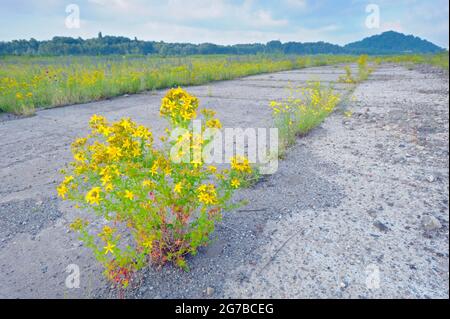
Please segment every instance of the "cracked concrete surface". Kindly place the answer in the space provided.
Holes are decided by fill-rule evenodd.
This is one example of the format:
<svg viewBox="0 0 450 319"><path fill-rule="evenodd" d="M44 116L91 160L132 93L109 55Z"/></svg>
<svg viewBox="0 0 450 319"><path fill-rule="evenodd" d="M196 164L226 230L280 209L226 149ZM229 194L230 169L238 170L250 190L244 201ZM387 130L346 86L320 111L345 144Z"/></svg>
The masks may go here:
<svg viewBox="0 0 450 319"><path fill-rule="evenodd" d="M431 70L421 72L384 64L364 83L358 86L351 101L341 107L354 111L349 119L339 109L326 122L291 149L275 174L265 178L254 187L239 192L237 199L249 199L249 205L242 210L228 213L218 226L212 245L189 260L191 271L186 273L169 266L160 271L150 268L143 272L140 286L127 295L134 298L206 298L205 288L214 287L214 297L353 298L448 298L448 78ZM101 271L88 249L82 247L75 234L67 232L68 224L78 213L70 205L55 198L55 188L59 179L57 172L70 158L69 144L73 139L86 133L88 120L92 114L99 113L111 120L126 116L151 127L156 134L163 132L164 122L158 117L159 103L164 91L40 111L34 117L0 121L0 134L5 137L0 143L0 298L65 298L116 297L102 277ZM331 66L254 76L241 79L188 88L190 92L198 96L203 106L216 109L225 127L268 127L272 125L268 101L285 97L287 84L303 85L310 80L333 82L343 73L342 68ZM78 290L65 288L66 266L77 263L81 271L81 286ZM427 214L441 221L442 227L431 232L423 230L422 219ZM368 288L366 281L379 274L379 286ZM335 83L334 88L344 94L351 86Z"/></svg>

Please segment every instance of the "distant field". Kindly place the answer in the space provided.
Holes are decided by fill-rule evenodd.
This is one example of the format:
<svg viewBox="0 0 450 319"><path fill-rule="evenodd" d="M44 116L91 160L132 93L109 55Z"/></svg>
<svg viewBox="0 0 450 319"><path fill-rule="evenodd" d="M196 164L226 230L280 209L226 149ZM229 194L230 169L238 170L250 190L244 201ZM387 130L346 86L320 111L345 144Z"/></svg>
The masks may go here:
<svg viewBox="0 0 450 319"><path fill-rule="evenodd" d="M439 67L448 71L449 69L449 54L447 51L446 53L431 55L403 55L383 57L379 59L384 62L389 62L403 64L429 64L434 66Z"/></svg>
<svg viewBox="0 0 450 319"><path fill-rule="evenodd" d="M251 56L233 56L216 55L212 56L162 57L127 56L87 57L17 57L13 56L0 58L0 111L22 114L30 114L38 107L48 107L87 102L120 95L170 87L202 84L219 80L227 80L249 75L303 68L307 67L350 62L357 58L350 56L288 56L284 55L270 56L255 55Z"/></svg>
<svg viewBox="0 0 450 319"><path fill-rule="evenodd" d="M177 86L196 85L221 80L227 80L250 75L341 63L349 63L357 60L358 56L330 55L298 56L276 55L253 55L249 56L210 55L206 56L171 57L141 56L71 57L24 57L14 56L0 57L0 111L21 114L32 114L36 108L52 107L98 100L121 95ZM398 62L429 63L448 68L448 54L435 56L416 56L383 57L382 61Z"/></svg>

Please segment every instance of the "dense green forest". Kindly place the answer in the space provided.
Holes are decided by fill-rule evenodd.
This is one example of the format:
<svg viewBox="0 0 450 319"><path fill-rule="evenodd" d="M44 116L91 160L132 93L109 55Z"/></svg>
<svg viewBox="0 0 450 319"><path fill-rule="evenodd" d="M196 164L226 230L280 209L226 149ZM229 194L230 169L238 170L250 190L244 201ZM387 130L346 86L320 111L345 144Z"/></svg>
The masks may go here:
<svg viewBox="0 0 450 319"><path fill-rule="evenodd" d="M196 55L219 54L230 54L237 55L282 53L287 54L385 54L420 53L437 53L444 50L428 41L391 31L343 46L322 42L307 43L271 41L265 44L254 43L256 44L219 45L208 43L199 44L181 43L170 43L150 41L145 41L123 37L109 36L103 36L100 32L96 38L88 39L65 37L55 37L51 40L43 41L38 41L34 39L26 40L16 40L9 42L0 42L0 55L40 55L44 56L61 55L108 55L113 54L118 55L134 54L147 55L152 54L164 56L169 55Z"/></svg>
<svg viewBox="0 0 450 319"><path fill-rule="evenodd" d="M430 42L411 35L405 35L397 32L389 31L382 34L369 37L357 42L348 44L344 47L347 53L352 54L359 54L363 53L368 54L374 54L378 55L406 53L411 54L436 53L443 51L443 49Z"/></svg>

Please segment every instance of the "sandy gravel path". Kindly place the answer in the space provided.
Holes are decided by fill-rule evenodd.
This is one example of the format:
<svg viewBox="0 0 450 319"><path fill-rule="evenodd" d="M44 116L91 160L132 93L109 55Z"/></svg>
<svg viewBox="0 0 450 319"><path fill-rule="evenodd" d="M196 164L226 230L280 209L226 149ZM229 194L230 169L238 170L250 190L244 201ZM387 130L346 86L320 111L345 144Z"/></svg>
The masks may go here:
<svg viewBox="0 0 450 319"><path fill-rule="evenodd" d="M289 297L293 298L344 297L448 297L448 78L441 74L408 70L397 66L382 66L354 92L355 99L342 107L355 112L349 119L338 110L319 128L291 149L276 174L267 177L254 187L240 192L237 198L246 198L251 202L244 210L228 213L217 229L213 244L189 261L192 270L187 274L168 266L159 272L151 269L144 272L141 286L128 297L147 298L207 297L207 286L215 289L210 297ZM97 112L112 120L128 116L160 133L164 124L158 117L158 106L164 91L99 102L41 111L31 118L0 121L0 187L0 297L14 298L75 297L87 298L116 296L109 291L89 250L82 247L74 234L66 232L68 225L77 213L70 205L55 198L56 173L70 157L69 144L77 136L85 134L89 117ZM343 68L321 67L259 76L189 88L190 92L200 97L203 105L216 109L226 127L271 127L271 118L268 101L285 97L288 82L303 85L307 80L336 81ZM68 264L77 264L81 271L81 288L69 290L65 285ZM426 231L422 225L424 216L431 216L434 223L439 222L440 228ZM350 86L337 84L335 88L345 94Z"/></svg>

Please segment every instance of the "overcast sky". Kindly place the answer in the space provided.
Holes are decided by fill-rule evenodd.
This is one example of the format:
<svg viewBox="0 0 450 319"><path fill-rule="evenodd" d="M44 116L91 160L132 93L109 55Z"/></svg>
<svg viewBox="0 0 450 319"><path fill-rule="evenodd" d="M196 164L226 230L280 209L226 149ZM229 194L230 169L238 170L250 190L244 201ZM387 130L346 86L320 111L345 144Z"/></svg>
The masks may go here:
<svg viewBox="0 0 450 319"><path fill-rule="evenodd" d="M44 0L0 0L0 40L24 39L35 38L40 40L49 39L56 35L88 38L96 37L99 31L106 35L119 35L146 40L161 40L167 42L188 42L197 43L208 42L223 44L266 42L274 39L284 41L325 41L337 44L344 44L388 30L393 30L416 35L431 41L448 49L449 28L449 6L447 0L374 0L370 1L352 0L168 0ZM367 28L366 19L371 13L365 12L368 4L376 4L380 11L380 25L374 28ZM71 4L78 5L80 16L80 28L67 28L66 23L68 17L72 19L74 12L66 14L66 7Z"/></svg>

